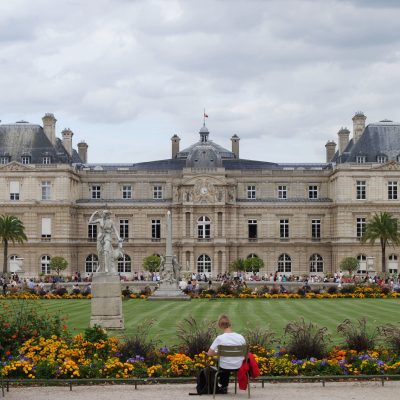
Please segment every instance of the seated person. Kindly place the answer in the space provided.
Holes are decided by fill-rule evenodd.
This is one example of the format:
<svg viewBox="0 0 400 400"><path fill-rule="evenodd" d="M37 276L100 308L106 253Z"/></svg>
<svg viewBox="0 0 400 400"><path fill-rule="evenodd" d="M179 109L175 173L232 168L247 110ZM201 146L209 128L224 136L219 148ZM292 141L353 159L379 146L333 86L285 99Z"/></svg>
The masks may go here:
<svg viewBox="0 0 400 400"><path fill-rule="evenodd" d="M218 327L223 330L223 334L218 336L211 345L207 355L213 356L218 354L218 345L224 345L230 346L239 345L246 345L245 338L241 335L232 331L231 327L231 323L228 316L223 314L218 319ZM220 385L217 389L217 393L226 394L229 381L230 372L233 370L237 370L241 367L244 357L221 357L219 363L220 367L219 380Z"/></svg>

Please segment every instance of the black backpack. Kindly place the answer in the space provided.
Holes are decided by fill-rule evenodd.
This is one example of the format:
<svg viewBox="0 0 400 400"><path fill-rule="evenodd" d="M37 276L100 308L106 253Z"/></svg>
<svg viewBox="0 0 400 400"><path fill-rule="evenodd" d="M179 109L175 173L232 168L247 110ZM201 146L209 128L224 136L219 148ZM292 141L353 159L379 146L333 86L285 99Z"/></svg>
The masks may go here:
<svg viewBox="0 0 400 400"><path fill-rule="evenodd" d="M196 387L197 393L192 393L195 394L200 395L207 394L211 394L213 393L213 389L215 378L215 377L217 370L212 367L208 366L202 369L201 369L197 377L197 383Z"/></svg>

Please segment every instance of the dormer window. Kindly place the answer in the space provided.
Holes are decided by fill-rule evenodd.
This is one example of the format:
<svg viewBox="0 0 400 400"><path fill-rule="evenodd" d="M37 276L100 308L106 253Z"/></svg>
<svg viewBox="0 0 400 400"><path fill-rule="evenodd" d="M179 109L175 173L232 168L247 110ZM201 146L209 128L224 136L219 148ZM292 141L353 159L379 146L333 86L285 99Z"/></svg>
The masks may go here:
<svg viewBox="0 0 400 400"><path fill-rule="evenodd" d="M42 159L42 164L51 164L51 157L49 156L43 156Z"/></svg>
<svg viewBox="0 0 400 400"><path fill-rule="evenodd" d="M387 156L383 155L378 155L377 158L377 163L381 163L382 164L386 162L387 162Z"/></svg>
<svg viewBox="0 0 400 400"><path fill-rule="evenodd" d="M31 162L31 157L29 156L22 156L21 159L21 163L24 164L30 164Z"/></svg>
<svg viewBox="0 0 400 400"><path fill-rule="evenodd" d="M363 155L359 156L356 156L356 163L366 163L366 156L362 156Z"/></svg>
<svg viewBox="0 0 400 400"><path fill-rule="evenodd" d="M10 157L8 156L1 156L0 159L0 164L6 164L10 162Z"/></svg>

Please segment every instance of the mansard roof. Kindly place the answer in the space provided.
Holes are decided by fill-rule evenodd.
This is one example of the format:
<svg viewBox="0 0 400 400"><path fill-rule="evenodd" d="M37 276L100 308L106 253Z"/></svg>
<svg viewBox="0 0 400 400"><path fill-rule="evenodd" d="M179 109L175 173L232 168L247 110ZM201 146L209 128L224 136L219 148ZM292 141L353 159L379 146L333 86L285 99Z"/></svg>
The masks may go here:
<svg viewBox="0 0 400 400"><path fill-rule="evenodd" d="M350 140L346 148L340 157L337 151L332 161L340 163L349 162L356 162L356 157L361 155L366 157L366 162L376 162L378 156L386 155L388 161L392 160L396 160L400 153L400 123L395 122L388 120L385 120L367 125L363 133L357 142L355 144L353 139Z"/></svg>
<svg viewBox="0 0 400 400"><path fill-rule="evenodd" d="M81 161L77 152L73 150L72 158L68 153L63 146L61 139L57 138L54 146L45 134L43 128L39 125L31 124L24 121L13 124L0 124L0 156L8 156L11 161L20 161L22 156L31 156L30 164L42 164L43 156L50 156L52 163L80 163Z"/></svg>

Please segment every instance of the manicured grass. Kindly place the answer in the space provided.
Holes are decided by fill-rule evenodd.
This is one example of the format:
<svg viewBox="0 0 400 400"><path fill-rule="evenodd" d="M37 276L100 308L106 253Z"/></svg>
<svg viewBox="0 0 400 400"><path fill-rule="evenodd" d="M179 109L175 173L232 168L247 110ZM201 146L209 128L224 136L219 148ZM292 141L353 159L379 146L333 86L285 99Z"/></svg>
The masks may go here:
<svg viewBox="0 0 400 400"><path fill-rule="evenodd" d="M126 329L125 333L129 334L136 326L147 320L155 320L150 332L151 336L160 338L161 344L171 345L177 343L176 330L177 324L185 318L191 316L200 319L216 320L219 314L226 313L231 316L235 330L241 332L247 327L270 327L278 336L282 336L284 327L287 323L300 317L328 328L336 344L340 340L336 333L336 326L347 318L354 320L366 317L370 326L376 326L388 323L400 323L400 299L276 299L272 300L254 299L227 299L215 300L198 299L188 302L132 300L123 301L123 305ZM90 300L39 300L38 302L45 310L67 316L67 324L73 333L83 332L88 325L90 317Z"/></svg>

